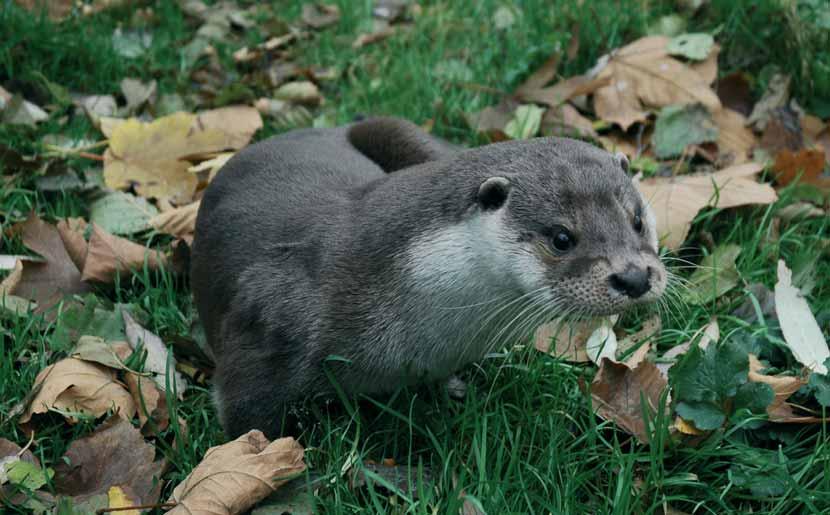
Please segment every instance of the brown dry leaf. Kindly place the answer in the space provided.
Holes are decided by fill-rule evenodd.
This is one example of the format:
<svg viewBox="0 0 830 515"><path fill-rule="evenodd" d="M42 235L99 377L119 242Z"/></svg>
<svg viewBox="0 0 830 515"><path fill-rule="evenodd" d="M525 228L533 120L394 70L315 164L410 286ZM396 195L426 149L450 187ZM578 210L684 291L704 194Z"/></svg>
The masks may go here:
<svg viewBox="0 0 830 515"><path fill-rule="evenodd" d="M520 97L526 93L531 91L535 91L543 88L551 81L555 78L561 59L561 53L557 52L550 57L536 70L515 90L514 94Z"/></svg>
<svg viewBox="0 0 830 515"><path fill-rule="evenodd" d="M172 379L173 392L181 399L187 387L184 377L175 369L175 361L170 354L168 347L164 344L160 337L139 325L127 310L122 310L122 315L124 319L127 340L133 350L143 347L147 354L144 364L144 372L152 372L154 381L164 391L168 391L170 384L167 377L168 359L170 362L170 375Z"/></svg>
<svg viewBox="0 0 830 515"><path fill-rule="evenodd" d="M546 136L579 137L597 139L600 138L594 129L591 121L580 113L576 108L569 104L565 103L547 110L541 120L541 133Z"/></svg>
<svg viewBox="0 0 830 515"><path fill-rule="evenodd" d="M825 161L825 151L816 149L804 149L794 152L785 149L776 154L773 168L777 172L776 181L780 186L785 186L797 180L801 183L810 184L826 191L830 191L830 175L824 175Z"/></svg>
<svg viewBox="0 0 830 515"><path fill-rule="evenodd" d="M600 325L600 320L588 320L576 322L564 322L558 320L544 324L537 328L534 336L535 348L541 352L572 362L589 363L592 361L586 351L586 343L590 337ZM553 348L550 344L555 340Z"/></svg>
<svg viewBox="0 0 830 515"><path fill-rule="evenodd" d="M625 136L613 131L599 137L599 140L605 150L612 153L621 152L625 154L631 161L642 155L645 147L648 143L650 138L648 136L644 137L639 146L636 142L630 141Z"/></svg>
<svg viewBox="0 0 830 515"><path fill-rule="evenodd" d="M16 288L23 276L23 260L15 257L12 272L3 279L0 283L0 298L10 294Z"/></svg>
<svg viewBox="0 0 830 515"><path fill-rule="evenodd" d="M321 104L323 100L322 96L317 85L310 81L292 81L284 84L277 89L273 95L275 99L297 104L312 106L317 106Z"/></svg>
<svg viewBox="0 0 830 515"><path fill-rule="evenodd" d="M124 238L111 235L93 223L83 268L82 277L83 281L91 281L109 284L113 282L118 275L142 270L145 265L151 270L157 269L165 264L165 257L160 253Z"/></svg>
<svg viewBox="0 0 830 515"><path fill-rule="evenodd" d="M662 321L659 315L654 315L644 321L640 330L634 333L619 339L618 344L618 352L622 354L626 353L631 349L652 337L658 334L662 331Z"/></svg>
<svg viewBox="0 0 830 515"><path fill-rule="evenodd" d="M352 44L352 48L357 49L383 40L395 34L396 29L384 20L373 20L373 28L372 32L359 35Z"/></svg>
<svg viewBox="0 0 830 515"><path fill-rule="evenodd" d="M623 364L615 363L609 359L603 359L598 372L591 385L592 402L597 415L606 420L613 421L628 433L633 435L643 443L649 443L649 432L643 415L641 395L652 413L657 411L663 390L669 385L654 365L647 361L641 362L634 370Z"/></svg>
<svg viewBox="0 0 830 515"><path fill-rule="evenodd" d="M60 237L67 253L72 261L79 270L83 270L86 259L88 244L84 236L87 229L87 222L81 218L69 218L60 220L55 224Z"/></svg>
<svg viewBox="0 0 830 515"><path fill-rule="evenodd" d="M187 170L191 173L197 174L200 178L200 187L203 183L212 181L213 179L219 171L235 154L234 152L226 152L224 153L220 153L210 159L203 161L197 165L192 166Z"/></svg>
<svg viewBox="0 0 830 515"><path fill-rule="evenodd" d="M340 10L336 5L332 5L316 3L303 4L301 16L303 23L314 29L321 29L337 23L340 18Z"/></svg>
<svg viewBox="0 0 830 515"><path fill-rule="evenodd" d="M755 355L749 353L749 369L748 378L750 381L767 384L771 387L775 395L773 402L767 408L767 413L772 414L793 394L808 382L801 377L787 376L773 376L762 374L764 366Z"/></svg>
<svg viewBox="0 0 830 515"><path fill-rule="evenodd" d="M154 461L155 449L128 420L113 416L90 434L72 442L63 457L55 467L54 487L57 493L71 497L76 504L97 495L107 495L111 487L119 487L140 504L154 504L158 502L162 484L161 476L164 465L164 460Z"/></svg>
<svg viewBox="0 0 830 515"><path fill-rule="evenodd" d="M182 204L191 201L197 185L197 179L187 171L190 165L188 157L208 154L230 149L237 149L247 144L255 131L262 126L261 116L254 108L242 106L230 106L196 115L180 112L146 123L131 119L116 125L110 137L110 146L104 155L104 176L106 184L111 188L122 189L133 187L139 195Z"/></svg>
<svg viewBox="0 0 830 515"><path fill-rule="evenodd" d="M651 349L650 343L646 342L636 349L623 363L630 368L635 368L646 359L647 356Z"/></svg>
<svg viewBox="0 0 830 515"><path fill-rule="evenodd" d="M565 79L550 87L538 89L529 89L516 92L516 96L520 101L541 103L553 107L558 106L576 97L589 94L594 92L598 89L607 85L610 81L609 77L596 78L585 75L580 75Z"/></svg>
<svg viewBox="0 0 830 515"><path fill-rule="evenodd" d="M769 420L773 422L782 423L807 424L816 424L824 422L823 418L810 415L797 414L798 406L787 402L783 402L773 410L768 412Z"/></svg>
<svg viewBox="0 0 830 515"><path fill-rule="evenodd" d="M800 123L802 133L811 140L815 141L824 130L826 126L823 120L816 116L809 114L804 114L801 116Z"/></svg>
<svg viewBox="0 0 830 515"><path fill-rule="evenodd" d="M224 147L218 150L232 149L237 150L247 146L256 132L263 127L263 121L260 114L255 108L248 106L234 105L236 106L228 106L198 113L194 127L194 131L197 127L207 131L217 130L223 132L225 136ZM216 151L191 151L188 156L207 154Z"/></svg>
<svg viewBox="0 0 830 515"><path fill-rule="evenodd" d="M165 394L152 379L143 376L132 372L127 372L124 379L135 403L138 414L140 425L143 429L149 420L153 420L155 427L151 429L155 432L162 431L169 426L169 412L167 405Z"/></svg>
<svg viewBox="0 0 830 515"><path fill-rule="evenodd" d="M721 106L718 98L709 86L709 80L694 69L668 55L666 49L669 39L663 36L648 36L616 51L606 58L608 62L600 62L596 79L609 79L611 83L594 91L594 109L600 119L619 124L624 131L635 123L645 121L651 108L658 108L676 104L701 103L712 112L719 110Z"/></svg>
<svg viewBox="0 0 830 515"><path fill-rule="evenodd" d="M519 104L511 99L507 98L500 101L496 106L490 106L477 113L473 113L468 117L467 122L477 133L481 133L486 135L493 141L502 141L510 139L505 132L505 128L512 119Z"/></svg>
<svg viewBox="0 0 830 515"><path fill-rule="evenodd" d="M136 414L136 407L130 394L116 378L116 371L108 367L74 358L66 358L42 370L36 378L33 388L37 393L31 401L18 422L27 423L34 414L41 414L53 409L63 412L80 412L97 417L105 414L111 409L115 409L120 417L130 419ZM75 421L74 417L65 414L71 423Z"/></svg>
<svg viewBox="0 0 830 515"><path fill-rule="evenodd" d="M719 129L717 143L720 154L728 154L730 164L740 164L748 161L750 152L757 143L756 137L752 131L746 127L747 119L740 113L727 108L716 111L713 115L713 120Z"/></svg>
<svg viewBox="0 0 830 515"><path fill-rule="evenodd" d="M23 270L16 287L9 293L35 301L42 306L47 305L46 301L60 296L88 292L90 287L82 282L81 273L68 254L60 235L56 227L43 221L33 212L26 221L13 227L15 231L20 231L25 246L45 258L45 262L27 261L23 263Z"/></svg>
<svg viewBox="0 0 830 515"><path fill-rule="evenodd" d="M259 430L253 430L231 442L209 449L201 463L175 488L170 501L179 504L167 514L172 515L229 515L243 512L270 494L283 484L305 470L303 447L291 437L283 438L270 442Z"/></svg>
<svg viewBox="0 0 830 515"><path fill-rule="evenodd" d="M716 90L723 107L737 112L744 116L749 116L752 111L753 103L752 94L752 90L748 75L742 72L734 72L718 80L716 86Z"/></svg>
<svg viewBox="0 0 830 515"><path fill-rule="evenodd" d="M713 174L699 175L687 175L667 178L659 177L650 178L639 182L639 188L644 197L654 210L657 220L657 232L664 246L670 249L677 249L685 240L692 222L700 210L707 207L727 208L753 204L769 204L778 199L773 188L767 184L756 183L753 176L763 169L762 165L754 163L747 163L726 168Z"/></svg>
<svg viewBox="0 0 830 515"><path fill-rule="evenodd" d="M706 433L698 429L694 425L694 424L687 421L678 415L675 419L674 428L682 434L698 436Z"/></svg>
<svg viewBox="0 0 830 515"><path fill-rule="evenodd" d="M748 120L754 129L759 132L764 131L774 111L787 105L790 97L790 89L791 77L781 74L775 74L770 80L762 97L754 106Z"/></svg>
<svg viewBox="0 0 830 515"><path fill-rule="evenodd" d="M188 244L192 243L196 220L200 202L195 202L185 206L161 213L152 218L149 222L151 226L161 233L172 235L185 240Z"/></svg>

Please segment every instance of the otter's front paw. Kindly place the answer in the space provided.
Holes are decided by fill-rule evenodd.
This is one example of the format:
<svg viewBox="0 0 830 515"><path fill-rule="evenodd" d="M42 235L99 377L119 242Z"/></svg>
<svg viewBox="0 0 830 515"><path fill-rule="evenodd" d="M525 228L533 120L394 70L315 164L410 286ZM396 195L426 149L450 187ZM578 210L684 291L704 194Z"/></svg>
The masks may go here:
<svg viewBox="0 0 830 515"><path fill-rule="evenodd" d="M450 397L457 400L462 400L465 398L467 390L467 384L456 375L452 375L454 376L449 377L446 383L447 392Z"/></svg>

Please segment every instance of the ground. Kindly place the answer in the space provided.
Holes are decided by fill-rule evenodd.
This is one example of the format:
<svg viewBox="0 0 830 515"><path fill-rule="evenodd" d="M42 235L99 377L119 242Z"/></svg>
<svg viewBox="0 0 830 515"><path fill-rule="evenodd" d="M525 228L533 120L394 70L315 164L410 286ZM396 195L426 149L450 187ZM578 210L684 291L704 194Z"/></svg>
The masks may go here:
<svg viewBox="0 0 830 515"><path fill-rule="evenodd" d="M309 478L318 490L316 509L324 513L369 512L455 513L478 506L488 513L677 513L830 513L830 444L826 424L755 429L746 424L728 425L697 439L667 437L671 416L658 412L653 421L658 439L645 446L609 422L595 417L585 386L597 372L595 366L577 365L539 353L528 345L499 353L462 372L470 387L463 401L452 400L438 387L403 390L390 399L368 400L339 409L313 405L304 436ZM555 51L566 48L576 30L579 35L578 53L563 61L558 72L565 77L584 72L602 55L645 34L660 17L678 11L672 1L529 1L512 10L513 21L502 29L491 20L503 2L423 1L412 28L376 44L352 48L356 35L371 29L371 1L336 0L342 16L337 24L297 43L296 61L340 70L339 79L320 82L325 104L310 111L319 123L344 123L366 114L399 115L432 128L434 133L466 146L487 142L469 126L467 115L499 102ZM119 6L90 16L75 16L59 24L28 12L7 0L0 7L0 85L43 106L52 102L48 82L73 92L114 94L125 76L158 81L159 92L185 94L196 86L180 50L200 26L172 0L152 4L150 17ZM747 297L740 290L751 283L776 284L776 259L809 264L815 284L807 300L826 332L830 311L830 263L819 244L830 236L827 216L793 223L774 241L770 241L774 213L791 195L783 190L778 204L723 212L708 210L699 215L692 232L742 249L736 264L742 281L737 294L703 305L671 304L654 347L663 350L687 341L714 316L723 335L775 340L781 337L731 314ZM805 33L792 2L711 0L698 15L680 11L690 30L712 32L721 45L720 74L741 70L753 76L756 96L763 92L771 64L793 77L794 95L801 106L826 118L830 92L830 54ZM56 341L55 330L62 322L34 314L21 318L1 317L0 435L22 446L30 439L11 417L15 406L27 396L41 368L65 356L71 348ZM144 325L167 342L190 337L195 314L186 276L168 270L142 272L95 292L102 302L129 304L141 311ZM175 424L151 442L169 463L164 476L162 499L200 462L208 448L224 442L210 398L209 381L192 380L184 399L170 404L171 418L186 421L186 437ZM41 191L30 173L1 184L0 217L4 230L35 212L47 221L88 214L88 201L78 192ZM24 154L43 154L46 134L102 139L85 116L53 116L33 129L0 124L0 142ZM229 85L205 107L251 102L263 94L261 85L244 82L231 54L241 46L261 43L269 35L263 23L238 33L231 42L214 44ZM99 421L87 418L71 426L58 414L49 414L37 427L35 453L45 465L54 466L73 440L94 430ZM374 475L365 487L355 487L347 469L355 462L388 459L410 468L413 489L391 485ZM140 57L125 59L113 48L112 35L116 28L146 27L153 36L151 45ZM300 2L278 2L273 6L279 22L296 23L302 10ZM256 140L288 130L297 124L268 118ZM1 254L29 254L18 237L3 234ZM97 161L73 155L67 162L78 171L101 165ZM636 330L649 313L637 313L624 318L622 326ZM164 235L150 234L136 240L158 246L170 243Z"/></svg>

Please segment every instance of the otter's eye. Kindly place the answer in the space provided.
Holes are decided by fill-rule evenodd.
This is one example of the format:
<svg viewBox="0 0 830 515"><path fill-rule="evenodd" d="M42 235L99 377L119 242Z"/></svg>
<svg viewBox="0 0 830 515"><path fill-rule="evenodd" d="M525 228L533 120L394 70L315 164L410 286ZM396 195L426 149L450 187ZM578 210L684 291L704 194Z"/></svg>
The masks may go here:
<svg viewBox="0 0 830 515"><path fill-rule="evenodd" d="M643 224L642 217L639 215L635 215L633 222L633 226L634 230L638 233L642 233L643 229Z"/></svg>
<svg viewBox="0 0 830 515"><path fill-rule="evenodd" d="M553 235L552 242L555 249L560 252L565 252L571 249L575 244L575 240L571 234L565 229L560 229Z"/></svg>

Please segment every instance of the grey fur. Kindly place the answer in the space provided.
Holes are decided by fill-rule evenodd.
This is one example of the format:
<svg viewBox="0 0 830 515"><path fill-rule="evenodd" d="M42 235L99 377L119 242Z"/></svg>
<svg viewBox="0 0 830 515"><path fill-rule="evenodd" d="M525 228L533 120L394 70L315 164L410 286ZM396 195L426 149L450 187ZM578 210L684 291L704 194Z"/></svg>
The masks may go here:
<svg viewBox="0 0 830 515"><path fill-rule="evenodd" d="M247 147L227 163L206 191L198 214L191 275L196 303L216 360L216 397L224 429L231 438L255 427L273 436L280 432L280 419L291 402L332 391L329 374L349 393L380 393L417 380L443 378L521 329L531 330L530 315L541 320L568 304L583 314L613 313L636 303L654 300L665 288L665 271L657 258L653 222L639 235L630 221L643 202L616 157L583 142L551 138L501 143L464 151L430 136L409 122L396 119L370 119L344 128L299 130ZM631 266L647 267L653 290L635 301L609 289L607 276ZM502 177L508 188L503 206L485 210L478 198L480 186L491 177ZM577 238L577 245L565 255L552 251L548 227L567 226ZM534 281L544 281L545 291L526 310L493 308L521 301ZM345 359L326 360L331 354Z"/></svg>

